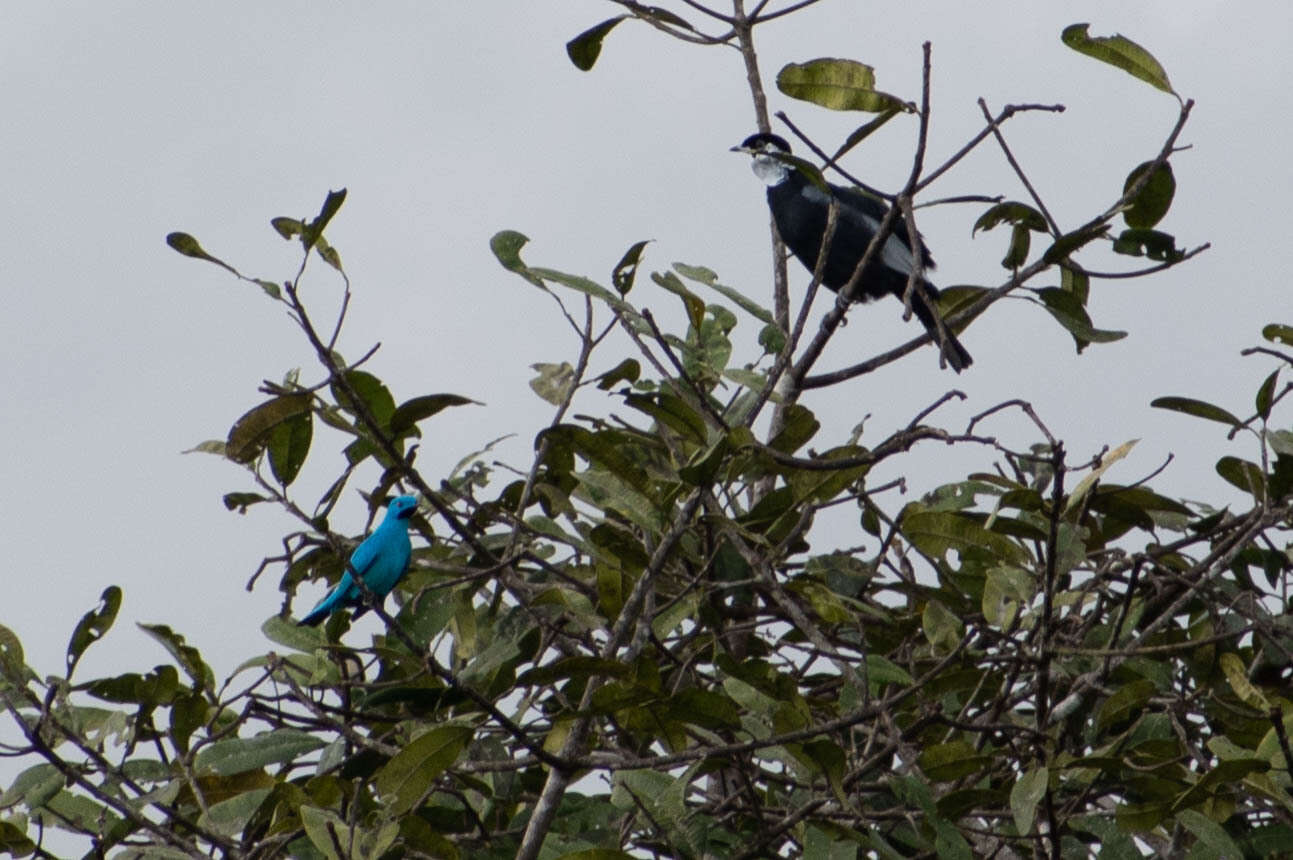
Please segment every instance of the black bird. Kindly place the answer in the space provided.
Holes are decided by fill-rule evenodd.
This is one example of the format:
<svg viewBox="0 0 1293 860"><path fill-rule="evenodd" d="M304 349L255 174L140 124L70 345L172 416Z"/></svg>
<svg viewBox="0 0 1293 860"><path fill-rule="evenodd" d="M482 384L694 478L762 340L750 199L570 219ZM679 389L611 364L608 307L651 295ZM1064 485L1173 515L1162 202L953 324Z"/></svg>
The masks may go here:
<svg viewBox="0 0 1293 860"><path fill-rule="evenodd" d="M753 172L766 183L768 203L782 241L810 272L816 268L827 223L830 198L798 169L778 156L788 156L791 150L786 140L775 134L761 133L752 135L732 150L753 155ZM829 184L828 188L838 203L838 215L821 282L836 293L848 284L887 211L889 205L863 191ZM888 294L902 299L914 264L906 221L899 216L888 239L863 271L854 292L856 299L864 302ZM913 312L938 344L937 289L925 278L914 289L911 302ZM951 367L958 373L972 363L972 358L949 329L944 353ZM922 240L919 245L924 270L934 269L934 263Z"/></svg>

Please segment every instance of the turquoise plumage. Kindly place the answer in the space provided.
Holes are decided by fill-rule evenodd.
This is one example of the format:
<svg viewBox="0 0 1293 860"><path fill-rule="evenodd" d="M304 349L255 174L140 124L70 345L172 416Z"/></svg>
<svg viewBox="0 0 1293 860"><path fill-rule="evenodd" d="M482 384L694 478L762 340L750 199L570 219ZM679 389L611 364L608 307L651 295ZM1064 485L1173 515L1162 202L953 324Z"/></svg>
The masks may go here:
<svg viewBox="0 0 1293 860"><path fill-rule="evenodd" d="M340 582L297 624L314 626L320 623L336 610L347 607L357 607L353 617L360 617L369 607L356 581L358 576L379 601L385 598L408 569L411 556L411 543L408 531L409 518L416 512L418 503L416 496L406 495L391 500L382 523L352 552Z"/></svg>

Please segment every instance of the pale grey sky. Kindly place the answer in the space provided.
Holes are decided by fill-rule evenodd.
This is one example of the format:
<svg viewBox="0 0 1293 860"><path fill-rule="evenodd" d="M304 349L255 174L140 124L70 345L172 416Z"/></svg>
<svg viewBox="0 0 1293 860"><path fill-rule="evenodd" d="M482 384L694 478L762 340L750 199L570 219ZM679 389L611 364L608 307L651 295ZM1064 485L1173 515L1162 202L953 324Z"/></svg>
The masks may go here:
<svg viewBox="0 0 1293 860"><path fill-rule="evenodd" d="M241 516L224 511L221 494L250 487L240 470L215 458L178 452L224 432L259 397L257 383L298 366L315 382L310 350L277 307L214 267L180 257L162 243L169 230L185 230L247 273L279 281L295 272L296 249L270 231L270 217L313 215L330 187L351 192L328 235L345 260L355 292L341 352L351 357L382 341L370 366L398 397L449 390L484 402L430 420L419 466L434 479L483 441L516 432L498 455L520 466L551 410L527 389L531 362L572 359L576 345L548 298L499 268L487 239L505 227L528 233L527 261L605 279L631 242L651 238L647 267L661 270L676 260L705 265L759 300L768 300L767 216L761 186L729 148L754 129L738 54L679 44L632 22L613 31L593 72L578 72L565 57L564 41L618 10L597 0L550 3L242 4L208 8L144 2L7 4L0 14L0 160L4 165L2 353L9 401L0 420L0 532L10 584L0 621L18 633L37 672L60 673L68 633L108 583L126 589L119 626L83 663L81 675L145 669L167 658L132 622L167 622L199 647L222 677L243 659L271 648L257 628L279 606L276 569L249 595L242 585L292 522L267 506ZM1029 399L1078 460L1134 437L1143 441L1109 479L1132 482L1177 453L1157 487L1198 497L1229 498L1212 469L1225 429L1148 408L1155 395L1206 397L1245 415L1269 362L1238 357L1289 304L1287 296L1291 6L1286 2L913 3L895 17L891 4L831 0L759 32L771 100L821 141L835 141L861 121L785 99L769 83L783 62L842 55L875 65L881 89L917 98L922 40L934 42L933 164L959 147L983 122L975 101L1065 103L1066 114L1017 117L1005 132L1063 226L1072 227L1115 199L1127 170L1155 154L1177 115L1172 98L1059 44L1064 25L1089 19L1093 36L1121 32L1153 51L1195 109L1174 164L1180 190L1163 228L1188 247L1211 240L1214 249L1186 266L1143 281L1094 283L1089 307L1096 324L1131 336L1075 357L1071 340L1040 308L1003 301L962 337L977 363L959 378L942 371L928 348L873 375L806 399L836 439L869 412L876 432L901 424L951 386L970 396L946 413L953 425L1007 397ZM936 283L1000 283L1004 233L969 235L980 206L923 210L920 226L940 265ZM917 334L892 301L855 311L820 366L837 367ZM899 118L849 157L852 171L890 191L906 173L916 123ZM991 144L936 187L935 194L1023 193ZM928 448L929 481L988 467L988 454ZM321 448L297 488L311 502L332 478L337 455ZM340 285L319 266L304 291L320 317L337 301ZM677 302L642 276L632 297L668 315ZM1034 440L1013 417L987 428L1016 446ZM357 532L363 515L354 492L334 523ZM1090 266L1131 268L1135 262L1095 253ZM757 330L746 321L736 334L750 344ZM1244 440L1226 452L1255 457ZM797 295L808 278L792 264Z"/></svg>

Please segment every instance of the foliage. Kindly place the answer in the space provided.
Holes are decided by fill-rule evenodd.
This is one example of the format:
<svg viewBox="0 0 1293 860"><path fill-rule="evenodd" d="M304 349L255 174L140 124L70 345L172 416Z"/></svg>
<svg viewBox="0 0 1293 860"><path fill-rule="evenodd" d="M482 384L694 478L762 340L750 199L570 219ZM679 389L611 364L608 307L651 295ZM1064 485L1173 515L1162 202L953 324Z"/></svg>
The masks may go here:
<svg viewBox="0 0 1293 860"><path fill-rule="evenodd" d="M523 234L501 231L491 245L503 267L556 300L580 344L575 358L538 365L533 390L557 408L521 478L504 483L479 459L437 482L418 471L416 443L426 422L471 400L448 392L400 398L360 360L347 363L335 349L352 292L338 253L323 237L346 195L334 191L314 219L274 218L274 230L302 246L301 268L285 282L247 277L181 232L166 238L173 249L253 283L294 318L318 363L311 382L292 372L217 440L197 446L243 467L253 486L224 497L230 510L279 504L302 523L263 567L281 566L285 611L263 625L276 650L251 658L223 686L184 636L160 624L144 628L172 658L148 671L86 680L75 675L81 656L111 631L123 594L113 585L70 635L64 676L40 675L26 664L20 641L0 626L0 698L21 734L29 766L0 796L0 851L31 855L47 826L86 835L94 851L129 856L463 857L1048 856L1264 856L1293 837L1287 681L1293 660L1288 539L1293 513L1293 435L1277 417L1290 388L1275 369L1257 386L1253 413L1172 395L1154 405L1227 425L1252 457L1221 456L1216 471L1251 500L1240 512L1181 502L1155 492L1148 481L1106 481L1133 443L1075 458L1026 403L988 407L961 430L934 423L943 397L886 438L831 433L796 399L803 388L838 384L928 343L929 335L849 369L809 374L845 310L833 309L813 341L803 342L806 315L769 310L698 265L650 273L663 292L634 293L646 243L632 245L606 283L525 262ZM1119 195L1085 222L1063 229L1036 195L1027 204L992 194L975 230L1012 226L1002 284L948 291L948 325L963 326L1006 294L1032 296L1084 347L1122 335L1096 329L1085 309L1093 279L1076 258L1098 246L1175 265L1193 255L1153 229L1168 213L1176 184L1168 162L1191 107L1188 100L1159 152L1108 183ZM366 649L342 643L349 621L337 615L321 630L295 627L286 612L300 582L337 579L351 539L332 530L331 511L352 481L363 481L373 510L397 487L424 499L413 569L396 592L399 609ZM817 59L782 70L787 93L824 106L916 114L922 150L887 222L913 217L912 200L989 138L1011 159L1001 127L1029 105L1003 108L957 156L933 171L922 168L929 106L870 91L875 77L862 63ZM590 70L615 25L635 19L690 42L735 44L754 66L753 27L789 10L717 16L731 31L707 36L677 13L621 0L624 12L571 40L571 60ZM869 476L880 462L899 470L928 443L975 446L991 464L905 505ZM1063 41L1169 91L1166 74L1145 50L1122 36L1095 40L1074 24ZM336 271L344 294L330 332L319 329L297 291L314 255ZM318 501L302 502L292 488L319 443L340 440L346 466ZM1290 328L1273 324L1259 353L1287 365ZM661 330L648 303L681 301L684 330ZM991 431L1024 425L1038 442L1024 451L1007 448ZM823 513L850 510L859 531L841 533ZM1038 274L1058 269L1061 287L1029 287ZM765 354L749 365L732 358L757 342ZM873 120L847 139L841 153L879 128ZM1120 215L1129 231L1109 236Z"/></svg>

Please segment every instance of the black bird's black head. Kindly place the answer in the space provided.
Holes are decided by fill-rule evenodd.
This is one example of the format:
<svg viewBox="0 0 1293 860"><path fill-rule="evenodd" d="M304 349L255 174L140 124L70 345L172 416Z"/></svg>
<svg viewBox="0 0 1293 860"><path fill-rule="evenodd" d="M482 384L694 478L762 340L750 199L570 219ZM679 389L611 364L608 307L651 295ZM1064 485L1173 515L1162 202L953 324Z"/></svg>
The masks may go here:
<svg viewBox="0 0 1293 860"><path fill-rule="evenodd" d="M743 152L752 155L756 155L777 152L784 154L790 154L790 146L785 139L777 135L769 133L757 133L748 137L737 147L733 147L732 151Z"/></svg>
<svg viewBox="0 0 1293 860"><path fill-rule="evenodd" d="M757 133L748 137L738 147L733 147L732 151L748 154L753 157L752 168L755 174L768 186L776 186L783 182L793 169L789 161L790 149L788 142L780 136L769 133Z"/></svg>

